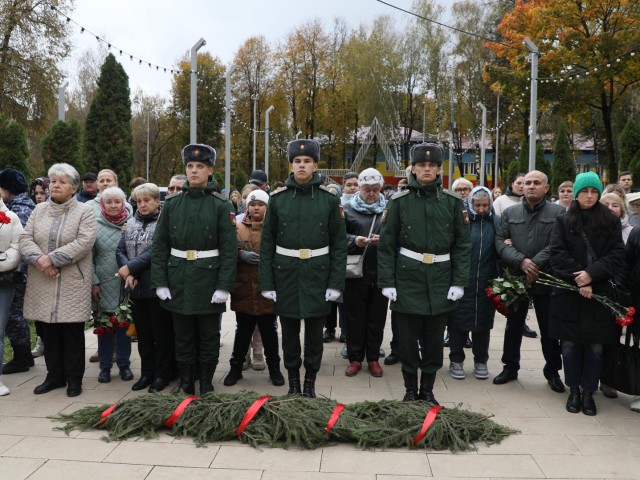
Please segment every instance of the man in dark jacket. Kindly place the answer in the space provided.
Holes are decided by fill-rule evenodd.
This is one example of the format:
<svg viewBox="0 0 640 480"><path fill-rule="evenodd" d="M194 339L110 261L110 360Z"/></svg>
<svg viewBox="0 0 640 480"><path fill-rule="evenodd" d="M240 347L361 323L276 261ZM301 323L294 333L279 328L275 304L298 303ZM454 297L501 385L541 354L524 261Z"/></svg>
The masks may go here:
<svg viewBox="0 0 640 480"><path fill-rule="evenodd" d="M180 388L185 394L194 395L195 352L198 351L200 370L200 395L213 391L212 379L218 362L220 341L219 320L235 282L237 249L235 226L235 214L231 203L220 193L212 176L216 155L215 150L208 145L190 144L183 148L182 155L188 179L184 193L167 199L159 219L152 246L151 283L161 301L161 306L172 312L175 335L175 350L180 376Z"/></svg>
<svg viewBox="0 0 640 480"><path fill-rule="evenodd" d="M282 341L284 365L288 372L289 394L303 394L308 397L315 397L315 379L320 366L323 350L323 329L325 320L331 308L331 302L338 300L344 287L347 251L346 232L339 198L322 185L322 181L316 172L320 153L319 145L314 140L295 140L288 144L288 156L292 171L284 187L272 193L264 224L260 250L261 258L259 269L259 288L263 296L274 301L275 312L280 316L282 327ZM301 390L299 371L301 364L300 325L303 318L305 322L304 344L305 348L304 364L305 370L304 386Z"/></svg>
<svg viewBox="0 0 640 480"><path fill-rule="evenodd" d="M536 283L539 277L539 271L549 270L549 241L556 218L564 213L564 207L546 201L545 196L549 189L548 177L540 171L530 171L525 177L524 198L522 202L503 211L495 239L496 249L501 259L513 274L526 276L526 282L532 285L530 291L541 332L542 351L546 362L543 372L552 390L561 393L566 390L558 372L562 369L561 351L559 341L548 337L548 333L550 288ZM503 371L493 379L493 384L503 384L517 379L520 366L520 350L525 320L528 312L528 302L520 302L515 312L508 313L504 339L502 361L504 365Z"/></svg>
<svg viewBox="0 0 640 480"><path fill-rule="evenodd" d="M378 283L384 295L391 300L391 310L395 312L398 324L399 350L406 393L403 401L414 401L418 399L438 404L432 393L437 371L442 367L444 334L449 312L456 307L456 301L463 297L470 269L470 235L468 214L459 195L442 188L440 174L443 156L441 146L424 143L413 147L411 155L412 168L407 189L393 195L382 217L383 224L378 249ZM418 349L421 322L423 329L423 351L421 356ZM418 395L417 370L421 371L420 393Z"/></svg>
<svg viewBox="0 0 640 480"><path fill-rule="evenodd" d="M82 177L83 187L82 189L76 196L79 202L85 203L92 200L96 197L98 192L97 175L92 172L88 172Z"/></svg>

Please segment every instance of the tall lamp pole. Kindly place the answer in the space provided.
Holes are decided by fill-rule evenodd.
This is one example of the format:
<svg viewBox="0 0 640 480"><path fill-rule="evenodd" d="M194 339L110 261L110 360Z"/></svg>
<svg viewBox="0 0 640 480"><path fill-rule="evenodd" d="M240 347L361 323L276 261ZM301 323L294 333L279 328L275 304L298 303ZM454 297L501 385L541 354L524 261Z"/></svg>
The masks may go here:
<svg viewBox="0 0 640 480"><path fill-rule="evenodd" d="M257 123L257 104L258 94L254 94L250 97L253 101L253 162L252 164L253 168L252 172L256 170L256 145Z"/></svg>
<svg viewBox="0 0 640 480"><path fill-rule="evenodd" d="M66 79L59 87L58 94L58 120L63 121L65 120L65 90L69 83Z"/></svg>
<svg viewBox="0 0 640 480"><path fill-rule="evenodd" d="M147 127L146 146L146 178L147 182L151 182L149 171L150 167L150 112L147 107L147 119L146 117L147 122L146 129Z"/></svg>
<svg viewBox="0 0 640 480"><path fill-rule="evenodd" d="M422 138L423 143L425 142L426 130L426 98L425 101L422 102L423 106L423 125L422 130L423 136L422 134L423 140Z"/></svg>
<svg viewBox="0 0 640 480"><path fill-rule="evenodd" d="M298 137L303 133L301 130L297 132L295 138L296 139L300 138Z"/></svg>
<svg viewBox="0 0 640 480"><path fill-rule="evenodd" d="M536 157L537 115L537 82L539 49L528 37L524 39L524 43L531 53L531 84L530 89L531 93L530 98L530 115L529 138L529 171L535 170Z"/></svg>
<svg viewBox="0 0 640 480"><path fill-rule="evenodd" d="M231 192L230 186L231 152L231 76L237 68L235 65L231 65L228 70L225 77L225 153L225 186L227 192Z"/></svg>
<svg viewBox="0 0 640 480"><path fill-rule="evenodd" d="M272 105L268 107L265 113L265 169L265 173L268 179L269 173L269 116L271 111L274 110L274 106Z"/></svg>
<svg viewBox="0 0 640 480"><path fill-rule="evenodd" d="M482 111L482 123L481 146L480 174L479 178L481 187L485 185L485 173L486 151L486 131L487 111L486 107L480 102L478 102L477 105Z"/></svg>
<svg viewBox="0 0 640 480"><path fill-rule="evenodd" d="M202 37L191 49L191 64L190 99L190 143L197 143L197 51L207 43Z"/></svg>
<svg viewBox="0 0 640 480"><path fill-rule="evenodd" d="M498 160L499 142L499 134L500 128L499 117L500 99L500 95L497 96L496 115L496 137L494 159L494 167L493 184L493 188L496 188L498 186L499 166Z"/></svg>

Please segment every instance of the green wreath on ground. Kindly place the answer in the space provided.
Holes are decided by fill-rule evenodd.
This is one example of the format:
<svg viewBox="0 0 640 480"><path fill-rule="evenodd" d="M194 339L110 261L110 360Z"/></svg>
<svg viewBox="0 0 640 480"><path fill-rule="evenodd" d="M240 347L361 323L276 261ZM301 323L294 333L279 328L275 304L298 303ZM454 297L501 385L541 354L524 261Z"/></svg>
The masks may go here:
<svg viewBox="0 0 640 480"><path fill-rule="evenodd" d="M499 443L506 437L519 431L496 423L490 419L493 415L477 413L457 407L449 409L423 402L402 402L393 400L368 401L345 405L326 398L310 399L299 395L273 396L262 396L254 392L243 391L236 393L210 394L200 397L175 394L157 394L140 396L112 405L86 407L70 414L59 414L51 418L65 423L59 429L68 433L73 430L105 429L107 433L104 440L115 441L135 437L147 439L157 436L159 428L170 429L170 434L178 438L191 437L199 447L208 443L237 439L256 448L262 445L286 448L293 446L312 449L338 442L355 443L363 449L402 447L457 451L473 450L475 442Z"/></svg>

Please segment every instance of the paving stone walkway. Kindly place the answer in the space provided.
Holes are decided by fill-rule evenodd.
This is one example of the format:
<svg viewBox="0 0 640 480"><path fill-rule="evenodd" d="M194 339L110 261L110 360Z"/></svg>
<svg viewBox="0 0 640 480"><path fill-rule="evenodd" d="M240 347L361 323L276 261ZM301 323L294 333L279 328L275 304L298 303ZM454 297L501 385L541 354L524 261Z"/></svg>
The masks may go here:
<svg viewBox="0 0 640 480"><path fill-rule="evenodd" d="M500 445L490 446L479 444L476 451L457 454L399 449L363 452L352 445L341 444L311 451L274 449L257 450L237 442L224 442L197 449L190 439L175 439L165 433L150 441L104 442L100 431L74 432L69 436L54 428L57 424L46 417L61 412L71 412L87 405L109 404L144 393L130 391L132 382L122 382L116 374L110 384L97 383L98 365L88 361L96 346L95 336L87 331L87 368L82 395L69 400L63 388L38 397L31 392L43 380L46 373L42 357L28 373L3 376L12 393L0 399L0 480L85 480L203 480L207 479L306 480L494 479L640 479L640 414L629 411L630 397L624 394L613 400L596 393L598 416L590 417L565 412L566 394L556 394L549 389L542 374L543 360L538 339L523 338L522 363L518 381L500 386L492 385L491 380L501 369L500 358L505 319L498 314L492 336L489 366L492 378L483 381L473 378L471 352L467 349L466 380L455 380L448 376L448 357L438 377L435 389L436 398L445 406L460 404L472 410L491 412L497 422L520 429L522 433L508 438ZM401 399L404 393L400 365L385 367L383 378L372 378L364 368L356 377L348 378L343 373L348 362L339 356L343 345L337 341L325 345L323 364L317 380L317 393L346 403L364 400ZM216 392L229 392L247 389L278 395L286 393L286 387L272 387L267 372L245 371L243 380L233 387L223 387L222 380L227 373L235 326L233 313L223 315L221 362L215 376ZM131 369L139 377L139 360L135 351ZM387 350L391 334L388 323L383 347ZM537 328L532 309L529 326Z"/></svg>

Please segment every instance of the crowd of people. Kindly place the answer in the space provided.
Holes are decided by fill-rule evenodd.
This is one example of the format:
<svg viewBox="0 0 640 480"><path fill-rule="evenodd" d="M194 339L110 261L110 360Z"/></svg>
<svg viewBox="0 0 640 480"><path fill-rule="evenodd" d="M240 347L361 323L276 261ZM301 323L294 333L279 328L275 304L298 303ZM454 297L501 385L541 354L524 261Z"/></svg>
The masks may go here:
<svg viewBox="0 0 640 480"><path fill-rule="evenodd" d="M105 319L112 324L98 333L98 350L89 360L98 362L98 382L109 383L114 362L121 381L134 381L131 365L132 335L137 341L141 372L131 389L161 392L177 377L179 391L190 395L214 392L213 377L219 362L221 313L229 306L236 314L236 333L224 387L240 383L245 369L267 370L273 386L288 386L288 393L315 397L316 377L322 363L324 344L338 338L345 343L346 377L356 376L364 369L374 378L382 377L383 334L390 309L392 338L385 366L401 363L405 391L403 400L436 403L434 384L448 346L449 375L458 381L467 378L465 347L472 349L474 378L489 379L489 344L496 310L484 290L505 270L527 282L530 300L507 312L501 359L504 368L492 380L498 386L518 379L523 336L538 336L526 323L530 307L535 309L544 361L543 373L552 392L569 392L565 408L572 413L596 414L595 391L614 398L616 390L599 382L606 353L623 333L610 310L591 299L596 294L612 297L612 284L627 284L635 306L640 304L640 287L633 273L640 270L640 216L629 208L638 198L628 171L605 188L596 173L582 173L561 183L552 199L548 177L538 170L516 175L504 190L486 188L459 177L448 190L442 184L443 149L429 142L413 146L406 174L394 188L375 167L348 173L338 183L317 173L321 147L313 140L290 141L287 150L291 173L285 182L270 184L265 171L254 170L243 189L224 192L213 178L216 151L208 145L190 144L181 151L186 173L171 177L163 206L159 187L139 177L131 181L129 197L119 186L117 173L107 169L82 176L69 164L53 164L46 178L35 178L29 185L22 173L9 168L0 172L0 356L4 354L5 334L11 343L14 358L4 364L0 376L0 395L10 394L1 376L30 370L34 357L44 355L48 375L33 392L40 395L64 386L70 398L81 394L85 367L85 330L90 319ZM577 287L575 291L553 288L538 281L546 273ZM130 305L135 332L117 315ZM29 321L34 321L37 339L32 351ZM640 399L633 400L631 410L640 411Z"/></svg>

